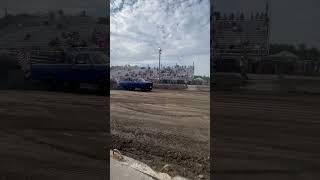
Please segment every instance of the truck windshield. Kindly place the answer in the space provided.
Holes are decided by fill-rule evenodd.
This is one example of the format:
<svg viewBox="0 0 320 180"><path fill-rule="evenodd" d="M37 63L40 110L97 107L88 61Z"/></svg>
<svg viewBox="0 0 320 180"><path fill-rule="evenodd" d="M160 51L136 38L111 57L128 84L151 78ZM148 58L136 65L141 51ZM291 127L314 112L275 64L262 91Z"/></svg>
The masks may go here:
<svg viewBox="0 0 320 180"><path fill-rule="evenodd" d="M145 82L145 80L141 78L136 81L140 82Z"/></svg>
<svg viewBox="0 0 320 180"><path fill-rule="evenodd" d="M107 56L105 54L101 53L102 54L98 53L100 54L96 53L98 54L93 54L92 57L92 62L95 64L107 64Z"/></svg>

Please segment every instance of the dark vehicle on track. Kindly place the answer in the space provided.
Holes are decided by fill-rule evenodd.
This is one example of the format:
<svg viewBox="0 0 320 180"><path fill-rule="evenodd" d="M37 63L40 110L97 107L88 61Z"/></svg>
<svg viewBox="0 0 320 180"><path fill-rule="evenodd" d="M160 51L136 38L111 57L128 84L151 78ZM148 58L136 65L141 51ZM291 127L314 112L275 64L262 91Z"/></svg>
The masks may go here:
<svg viewBox="0 0 320 180"><path fill-rule="evenodd" d="M100 52L77 52L73 53L69 53L64 55L62 60L58 63L36 63L30 65L30 80L36 80L41 81L51 86L60 87L66 85L73 88L78 89L80 86L80 84L89 84L96 85L102 90L107 90L109 85L108 80L109 73L108 69L107 58L105 54Z"/></svg>
<svg viewBox="0 0 320 180"><path fill-rule="evenodd" d="M124 80L119 82L120 89L121 88L127 90L133 90L133 91L137 89L140 89L142 91L151 91L153 87L153 83L149 81L145 81L144 79L139 79L137 80Z"/></svg>

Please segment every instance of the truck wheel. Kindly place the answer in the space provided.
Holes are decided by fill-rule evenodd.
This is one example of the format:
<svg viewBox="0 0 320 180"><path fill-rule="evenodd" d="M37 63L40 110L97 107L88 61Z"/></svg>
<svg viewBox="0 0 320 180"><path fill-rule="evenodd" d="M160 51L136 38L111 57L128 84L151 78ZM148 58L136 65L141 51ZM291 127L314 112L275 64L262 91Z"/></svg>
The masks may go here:
<svg viewBox="0 0 320 180"><path fill-rule="evenodd" d="M109 91L110 92L108 87L107 84L103 83L99 85L99 93L102 95L108 95Z"/></svg>
<svg viewBox="0 0 320 180"><path fill-rule="evenodd" d="M72 91L78 91L80 88L80 84L76 82L69 82L68 85L68 89Z"/></svg>
<svg viewBox="0 0 320 180"><path fill-rule="evenodd" d="M47 77L44 82L45 88L48 90L57 90L58 88L58 82L54 76L50 75L48 76Z"/></svg>

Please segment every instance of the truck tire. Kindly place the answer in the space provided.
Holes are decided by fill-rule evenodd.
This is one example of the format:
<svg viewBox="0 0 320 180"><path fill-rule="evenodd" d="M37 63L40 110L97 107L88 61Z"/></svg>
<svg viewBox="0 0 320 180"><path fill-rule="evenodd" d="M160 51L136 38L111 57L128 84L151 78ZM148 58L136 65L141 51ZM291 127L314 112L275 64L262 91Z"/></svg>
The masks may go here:
<svg viewBox="0 0 320 180"><path fill-rule="evenodd" d="M68 90L75 91L79 91L80 87L80 84L77 82L69 82L68 85Z"/></svg>
<svg viewBox="0 0 320 180"><path fill-rule="evenodd" d="M110 80L109 80L105 77L100 77L98 81L97 82L98 87L99 91L99 94L106 95L110 92Z"/></svg>
<svg viewBox="0 0 320 180"><path fill-rule="evenodd" d="M106 83L102 83L100 84L99 85L99 94L104 95L109 95L110 90L109 89L107 84Z"/></svg>
<svg viewBox="0 0 320 180"><path fill-rule="evenodd" d="M56 78L52 75L48 75L43 82L43 85L44 83L46 89L52 91L58 90L59 88L59 84Z"/></svg>

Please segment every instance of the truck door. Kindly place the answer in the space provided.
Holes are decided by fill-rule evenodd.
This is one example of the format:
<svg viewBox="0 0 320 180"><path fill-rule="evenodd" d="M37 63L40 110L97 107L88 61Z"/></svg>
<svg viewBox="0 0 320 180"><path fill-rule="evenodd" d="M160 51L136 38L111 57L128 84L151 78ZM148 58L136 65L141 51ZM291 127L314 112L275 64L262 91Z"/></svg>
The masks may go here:
<svg viewBox="0 0 320 180"><path fill-rule="evenodd" d="M75 61L72 69L73 79L81 83L90 83L90 81L93 71L92 65L91 63L89 54L79 54L75 57Z"/></svg>

